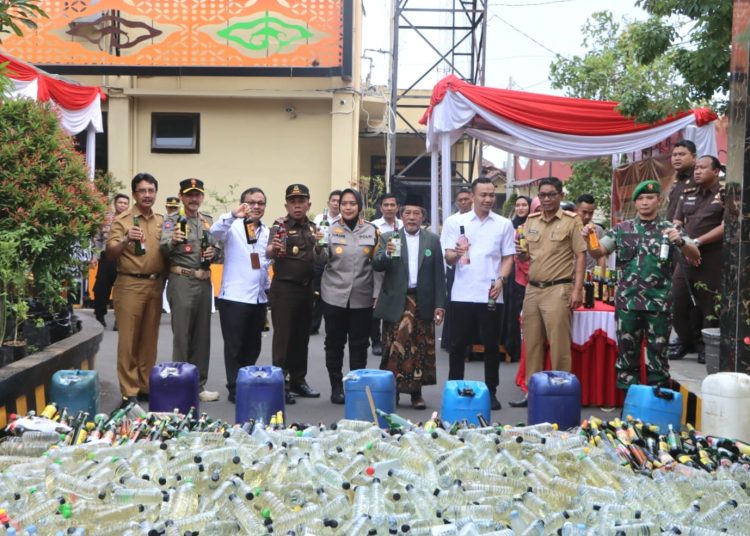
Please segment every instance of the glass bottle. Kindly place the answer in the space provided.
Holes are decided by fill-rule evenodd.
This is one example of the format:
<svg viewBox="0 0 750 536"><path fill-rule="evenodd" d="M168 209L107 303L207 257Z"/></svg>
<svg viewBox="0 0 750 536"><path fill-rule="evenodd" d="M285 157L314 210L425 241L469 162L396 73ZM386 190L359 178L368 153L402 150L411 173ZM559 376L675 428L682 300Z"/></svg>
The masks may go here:
<svg viewBox="0 0 750 536"><path fill-rule="evenodd" d="M284 218L279 218L276 222L277 231L276 235L281 243L281 250L277 253L277 257L286 257L287 253L287 246L288 236L287 231L285 225Z"/></svg>
<svg viewBox="0 0 750 536"><path fill-rule="evenodd" d="M188 220L185 213L184 208L180 208L177 221L179 229L183 235L183 239L179 242L183 243L187 241L188 235Z"/></svg>
<svg viewBox="0 0 750 536"><path fill-rule="evenodd" d="M496 306L496 299L492 297L491 293L496 283L496 279L491 279L490 286L488 292L488 298L487 309L490 311L495 311L497 307Z"/></svg>
<svg viewBox="0 0 750 536"><path fill-rule="evenodd" d="M389 238L389 242L393 244L394 248L390 255L391 258L401 258L401 249L402 245L401 242L401 238L398 227L398 223L397 219L394 223L394 229L392 233Z"/></svg>
<svg viewBox="0 0 750 536"><path fill-rule="evenodd" d="M596 231L595 226L590 223L587 227L589 228L588 240L589 250L599 250L600 244Z"/></svg>
<svg viewBox="0 0 750 536"><path fill-rule="evenodd" d="M252 216L248 216L243 219L243 225L245 232L247 244L256 244L258 239L255 227L255 222Z"/></svg>
<svg viewBox="0 0 750 536"><path fill-rule="evenodd" d="M322 235L318 243L322 248L328 245L329 241L330 223L328 219L328 207L324 208L322 219L319 226L319 229Z"/></svg>
<svg viewBox="0 0 750 536"><path fill-rule="evenodd" d="M659 259L661 262L665 262L669 259L670 247L669 237L665 234L662 235L659 252Z"/></svg>
<svg viewBox="0 0 750 536"><path fill-rule="evenodd" d="M206 229L202 230L201 247L201 264L200 262L201 269L206 270L210 268L211 264L211 259L205 256L207 250L210 246L209 233Z"/></svg>
<svg viewBox="0 0 750 536"><path fill-rule="evenodd" d="M525 229L524 225L520 225L517 229L517 234L520 251L526 252L528 247L527 240L525 236Z"/></svg>
<svg viewBox="0 0 750 536"><path fill-rule="evenodd" d="M139 256L143 256L146 252L146 248L145 243L141 240L134 242L134 255ZM140 219L137 215L133 217L133 227L139 227Z"/></svg>
<svg viewBox="0 0 750 536"><path fill-rule="evenodd" d="M468 238L465 234L465 227L460 225L459 232L459 236L457 242L458 245L466 248L465 253L461 256L459 260L459 264L466 265L470 264L470 255L469 251L470 245Z"/></svg>
<svg viewBox="0 0 750 536"><path fill-rule="evenodd" d="M590 309L594 307L594 286L591 273L590 271L586 273L586 278L584 284L584 307Z"/></svg>

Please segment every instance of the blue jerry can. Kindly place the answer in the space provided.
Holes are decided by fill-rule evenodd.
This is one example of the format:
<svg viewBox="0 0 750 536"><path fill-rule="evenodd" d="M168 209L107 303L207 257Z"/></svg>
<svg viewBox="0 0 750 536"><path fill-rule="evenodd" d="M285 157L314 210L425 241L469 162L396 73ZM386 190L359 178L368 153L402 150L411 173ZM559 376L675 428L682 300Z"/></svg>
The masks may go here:
<svg viewBox="0 0 750 536"><path fill-rule="evenodd" d="M199 373L196 366L186 362L164 362L155 364L150 374L149 410L155 412L171 412L176 408L181 413L186 414L191 406L199 412Z"/></svg>
<svg viewBox="0 0 750 536"><path fill-rule="evenodd" d="M396 397L396 382L392 371L372 369L360 369L349 372L343 379L345 398L344 418L349 419L373 422L373 416L367 395L367 387L369 387L375 407L386 413L395 413ZM380 417L378 417L379 427L388 429L388 424Z"/></svg>
<svg viewBox="0 0 750 536"><path fill-rule="evenodd" d="M683 406L681 393L669 389L645 385L631 385L627 392L621 417L625 419L628 415L659 427L660 433L666 433L670 423L675 431L679 431L681 422Z"/></svg>
<svg viewBox="0 0 750 536"><path fill-rule="evenodd" d="M532 374L528 384L528 425L548 422L557 424L560 429L572 428L581 425L581 387L578 378L573 374L561 371L543 371Z"/></svg>
<svg viewBox="0 0 750 536"><path fill-rule="evenodd" d="M450 380L445 383L441 408L441 420L452 423L465 420L469 423L479 425L479 414L488 422L491 422L491 403L489 390L485 383L478 381Z"/></svg>
<svg viewBox="0 0 750 536"><path fill-rule="evenodd" d="M284 374L281 368L273 366L249 366L238 369L236 382L236 395L235 422L241 424L251 419L268 424L272 416L280 411L285 413L285 403Z"/></svg>
<svg viewBox="0 0 750 536"><path fill-rule="evenodd" d="M59 370L53 374L51 382L49 402L55 402L60 409L67 407L70 414L74 414L82 410L88 412L91 419L97 412L99 389L98 375L96 371L76 370Z"/></svg>

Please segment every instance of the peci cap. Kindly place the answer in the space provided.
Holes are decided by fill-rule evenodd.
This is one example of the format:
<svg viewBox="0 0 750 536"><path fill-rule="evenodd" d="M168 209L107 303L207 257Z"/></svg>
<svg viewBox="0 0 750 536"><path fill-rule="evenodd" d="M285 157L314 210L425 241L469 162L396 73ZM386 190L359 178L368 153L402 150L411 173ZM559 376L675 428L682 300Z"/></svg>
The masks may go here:
<svg viewBox="0 0 750 536"><path fill-rule="evenodd" d="M642 194L660 194L660 183L655 180L647 180L639 183L635 188L632 195L632 200L635 201Z"/></svg>
<svg viewBox="0 0 750 536"><path fill-rule="evenodd" d="M285 198L288 199L292 197L305 197L309 199L310 195L308 187L302 184L291 184L286 188Z"/></svg>
<svg viewBox="0 0 750 536"><path fill-rule="evenodd" d="M423 209L426 208L422 196L417 195L413 194L408 194L401 206L415 206Z"/></svg>
<svg viewBox="0 0 750 536"><path fill-rule="evenodd" d="M184 180L180 182L180 193L183 194L193 191L197 191L201 193L205 193L204 188L204 183L199 179L194 178L190 178Z"/></svg>
<svg viewBox="0 0 750 536"><path fill-rule="evenodd" d="M166 198L165 206L169 208L173 208L181 206L180 205L180 203L179 198L172 196Z"/></svg>

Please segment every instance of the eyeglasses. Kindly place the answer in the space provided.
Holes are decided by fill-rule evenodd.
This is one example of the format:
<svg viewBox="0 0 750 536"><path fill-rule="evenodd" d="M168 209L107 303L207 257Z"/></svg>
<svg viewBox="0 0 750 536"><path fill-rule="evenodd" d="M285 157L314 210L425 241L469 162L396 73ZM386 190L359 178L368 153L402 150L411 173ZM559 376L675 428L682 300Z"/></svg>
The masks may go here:
<svg viewBox="0 0 750 536"><path fill-rule="evenodd" d="M135 193L143 195L146 194L154 194L156 193L156 189L152 188L141 188L143 189L139 189L135 190Z"/></svg>
<svg viewBox="0 0 750 536"><path fill-rule="evenodd" d="M558 192L551 192L549 193L538 193L537 195L540 200L545 198L550 199L554 198L558 196Z"/></svg>
<svg viewBox="0 0 750 536"><path fill-rule="evenodd" d="M246 204L250 206L259 206L259 207L267 205L265 201L251 201L246 203Z"/></svg>

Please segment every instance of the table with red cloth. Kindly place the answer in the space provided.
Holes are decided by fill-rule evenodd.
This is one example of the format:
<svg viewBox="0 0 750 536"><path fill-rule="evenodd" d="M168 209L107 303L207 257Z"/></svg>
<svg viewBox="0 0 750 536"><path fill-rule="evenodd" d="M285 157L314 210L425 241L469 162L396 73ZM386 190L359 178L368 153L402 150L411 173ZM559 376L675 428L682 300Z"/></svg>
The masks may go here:
<svg viewBox="0 0 750 536"><path fill-rule="evenodd" d="M597 301L594 308L588 309L582 307L575 310L573 314L571 340L572 373L576 375L581 385L581 402L583 406L623 406L626 391L617 388L615 366L618 352L616 338L615 307ZM525 340L522 344L520 361L516 377L516 384L526 393L526 352ZM550 352L546 350L544 369L551 370ZM641 351L641 383L646 383L646 374Z"/></svg>

